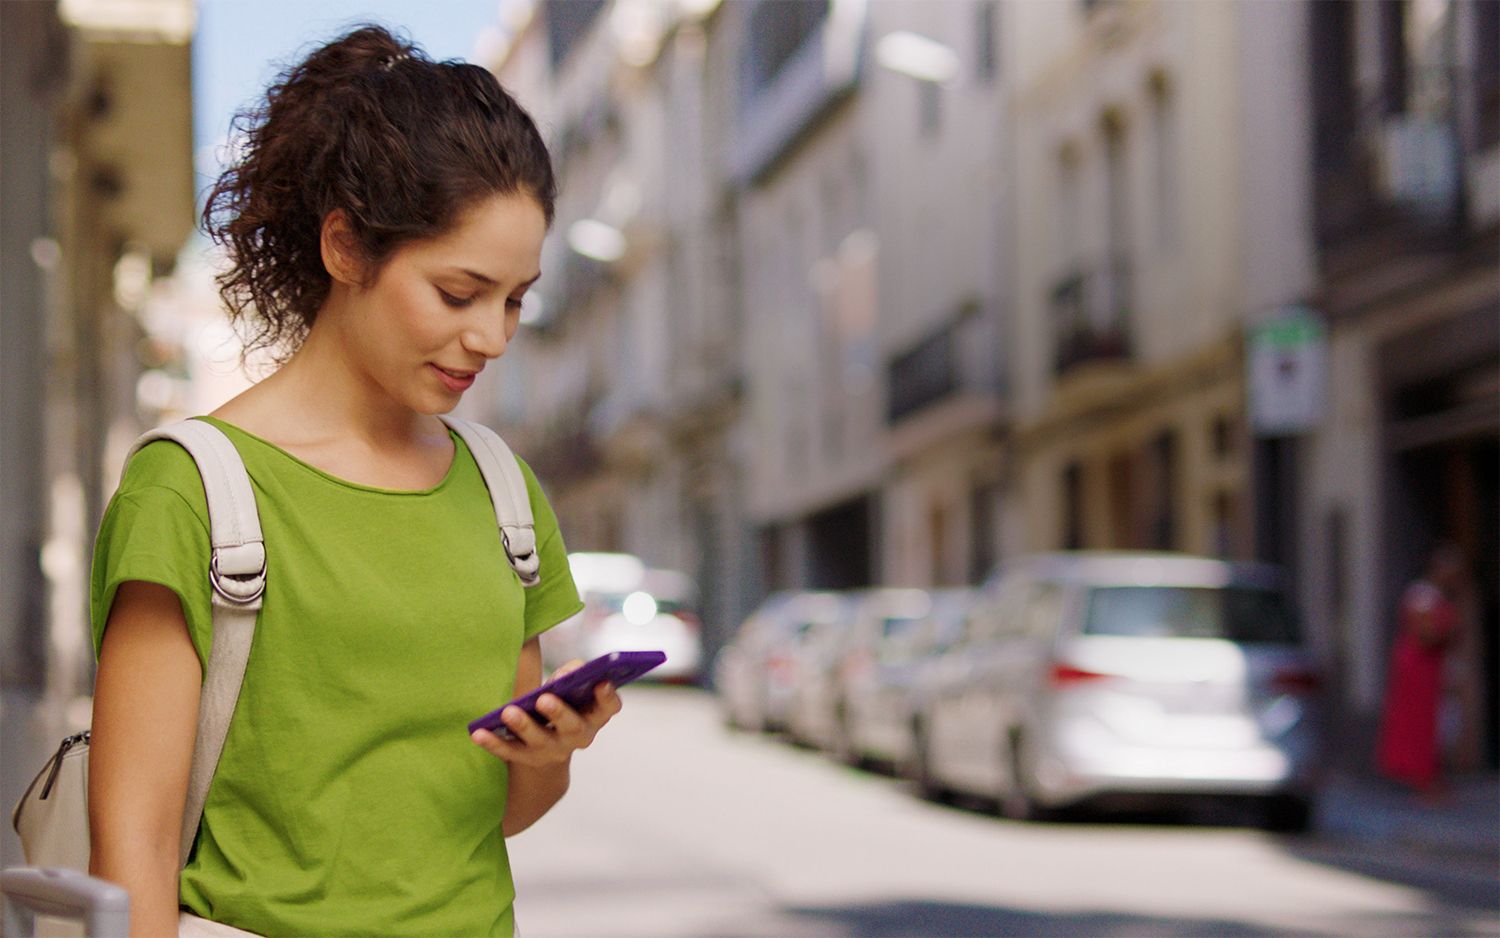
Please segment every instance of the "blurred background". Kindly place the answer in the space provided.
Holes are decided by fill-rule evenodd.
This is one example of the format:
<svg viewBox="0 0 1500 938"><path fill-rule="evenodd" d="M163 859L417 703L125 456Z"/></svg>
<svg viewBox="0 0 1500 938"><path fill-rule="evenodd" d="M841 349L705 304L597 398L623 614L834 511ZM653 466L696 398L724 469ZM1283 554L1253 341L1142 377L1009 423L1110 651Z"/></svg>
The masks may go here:
<svg viewBox="0 0 1500 938"><path fill-rule="evenodd" d="M435 58L463 57L489 67L539 121L560 176L557 216L518 342L469 392L459 410L500 430L546 485L571 550L640 567L555 638L557 655L600 628L631 629L670 616L693 648L679 688L645 688L612 741L611 781L581 776L558 818L515 846L527 932L622 934L1356 933L1500 933L1500 675L1500 5L1490 0L1016 0L484 0L297 3L224 0L7 0L1 3L0 248L0 786L9 807L60 734L87 723L92 670L85 611L90 543L131 441L148 426L213 409L248 383L212 281L218 259L194 228L202 194L234 147L229 115L261 94L280 63L362 19L403 28ZM1239 829L1014 826L941 801L988 791L981 771L933 785L912 754L861 752L836 721L861 661L976 659L972 604L1004 596L999 572L1042 552L1179 552L1230 563L1168 582L1189 590L1267 575L1296 656L1268 663L1268 702L1295 696L1326 724L1307 797L1303 839L1262 841ZM1445 804L1421 807L1371 775L1401 594L1443 541L1463 552L1470 584L1447 660L1441 751L1455 788ZM765 718L766 671L799 659L796 693L824 695L835 723L791 733L801 749L720 723L788 730ZM745 671L741 624L808 597L846 605L793 619ZM706 811L683 842L605 809L623 790L636 810ZM964 679L889 669L910 716L925 691ZM1045 583L1148 583L1136 566L1120 574L1038 573ZM704 691L738 666L759 711ZM1053 666L1051 687L1095 674L1077 660ZM803 642L825 618L845 625L822 651ZM891 878L907 850L926 867ZM711 841L738 849L683 861ZM1008 798L1012 817L1048 807ZM1015 772L994 783L1003 809ZM7 825L2 860L20 862ZM602 898L578 904L573 880Z"/></svg>

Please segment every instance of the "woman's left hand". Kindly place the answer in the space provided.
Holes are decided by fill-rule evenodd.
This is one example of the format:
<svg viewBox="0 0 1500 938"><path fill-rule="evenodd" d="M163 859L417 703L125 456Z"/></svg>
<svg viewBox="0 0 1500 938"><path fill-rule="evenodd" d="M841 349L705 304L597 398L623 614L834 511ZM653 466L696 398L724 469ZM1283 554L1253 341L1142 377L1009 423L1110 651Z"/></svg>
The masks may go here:
<svg viewBox="0 0 1500 938"><path fill-rule="evenodd" d="M512 740L504 739L487 730L476 730L470 738L491 754L509 763L537 767L566 763L575 751L589 747L602 727L621 710L622 704L617 690L609 682L594 686L594 705L582 713L573 709L555 694L543 694L536 704L547 724L539 723L519 707L507 706L501 715L502 721L516 738ZM552 677L556 678L575 669L583 663L575 660L559 667Z"/></svg>

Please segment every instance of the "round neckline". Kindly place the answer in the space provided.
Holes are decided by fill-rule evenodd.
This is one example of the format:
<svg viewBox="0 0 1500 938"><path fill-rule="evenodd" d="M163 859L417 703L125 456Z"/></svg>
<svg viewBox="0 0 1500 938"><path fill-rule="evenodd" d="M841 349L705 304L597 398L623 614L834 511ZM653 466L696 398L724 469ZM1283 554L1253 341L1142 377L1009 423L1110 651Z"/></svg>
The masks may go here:
<svg viewBox="0 0 1500 938"><path fill-rule="evenodd" d="M333 484L352 490L371 494L401 496L422 496L435 494L446 488L457 474L462 444L461 438L445 423L445 428L454 444L454 453L449 466L442 479L433 487L422 489L393 489L359 483L336 476L296 456L274 443L219 418L208 415L202 415L197 418L224 430L238 434L273 451L297 466Z"/></svg>

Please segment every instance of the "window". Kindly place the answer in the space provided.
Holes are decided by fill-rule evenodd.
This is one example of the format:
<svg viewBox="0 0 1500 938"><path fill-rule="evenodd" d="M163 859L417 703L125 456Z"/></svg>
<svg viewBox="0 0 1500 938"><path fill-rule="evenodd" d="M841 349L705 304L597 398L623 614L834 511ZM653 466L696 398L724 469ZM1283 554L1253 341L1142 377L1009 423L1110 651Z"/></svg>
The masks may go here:
<svg viewBox="0 0 1500 938"><path fill-rule="evenodd" d="M747 92L753 95L769 84L809 37L827 19L830 3L826 0L760 0L750 12L747 27L747 53L744 62L744 75ZM569 6L564 3L547 6Z"/></svg>
<svg viewBox="0 0 1500 938"><path fill-rule="evenodd" d="M1170 430L1157 435L1150 448L1154 487L1151 498L1154 509L1150 527L1151 547L1161 550L1170 550L1174 546L1176 534L1175 504L1177 483L1176 478L1177 446L1176 435Z"/></svg>
<svg viewBox="0 0 1500 938"><path fill-rule="evenodd" d="M570 50L586 35L605 4L604 0L573 0L567 3L545 5L546 26L549 50L552 67L555 71L566 58Z"/></svg>
<svg viewBox="0 0 1500 938"><path fill-rule="evenodd" d="M931 582L937 586L949 585L948 575L950 567L949 550L951 527L949 511L943 502L937 501L930 505L928 515L929 556L931 557Z"/></svg>
<svg viewBox="0 0 1500 938"><path fill-rule="evenodd" d="M1152 81L1151 108L1151 128L1153 155L1153 180L1156 220L1155 231L1157 248L1164 252L1173 250L1177 244L1178 203L1177 186L1178 135L1176 110L1171 89L1164 76L1159 75Z"/></svg>
<svg viewBox="0 0 1500 938"><path fill-rule="evenodd" d="M1083 549L1084 544L1083 521L1083 475L1082 466L1077 462L1072 462L1062 472L1063 526L1063 548L1071 550Z"/></svg>
<svg viewBox="0 0 1500 938"><path fill-rule="evenodd" d="M919 127L924 137L934 137L941 129L942 109L942 87L933 81L918 81L919 107Z"/></svg>
<svg viewBox="0 0 1500 938"><path fill-rule="evenodd" d="M1057 255L1061 263L1061 270L1067 273L1075 273L1080 257L1080 245L1082 198L1079 157L1074 147L1070 145L1061 148L1058 158L1057 175L1057 203L1059 208L1057 222Z"/></svg>
<svg viewBox="0 0 1500 938"><path fill-rule="evenodd" d="M1500 144L1500 3L1485 0L1472 5L1475 58L1476 126L1475 135L1479 148L1488 148Z"/></svg>
<svg viewBox="0 0 1500 938"><path fill-rule="evenodd" d="M976 21L975 34L976 38L975 65L976 79L986 82L994 79L998 72L996 31L997 5L994 0L979 0L976 7Z"/></svg>
<svg viewBox="0 0 1500 938"><path fill-rule="evenodd" d="M1116 114L1108 114L1103 123L1105 160L1106 230L1109 242L1105 259L1108 302L1104 312L1109 317L1108 326L1113 327L1123 323L1130 306L1129 260L1132 231L1125 125Z"/></svg>
<svg viewBox="0 0 1500 938"><path fill-rule="evenodd" d="M1218 460L1227 461L1235 455L1235 422L1233 417L1228 415L1222 415L1215 419L1212 429L1213 453Z"/></svg>
<svg viewBox="0 0 1500 938"><path fill-rule="evenodd" d="M970 582L979 582L989 574L996 560L995 542L997 535L997 505L1000 497L998 484L993 483L978 484L972 491L970 496L971 542L969 577Z"/></svg>

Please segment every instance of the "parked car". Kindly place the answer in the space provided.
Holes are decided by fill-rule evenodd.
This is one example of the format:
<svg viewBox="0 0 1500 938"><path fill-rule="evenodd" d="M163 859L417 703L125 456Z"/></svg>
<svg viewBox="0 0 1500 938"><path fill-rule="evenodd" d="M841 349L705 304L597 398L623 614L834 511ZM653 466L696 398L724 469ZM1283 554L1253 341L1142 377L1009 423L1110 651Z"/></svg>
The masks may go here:
<svg viewBox="0 0 1500 938"><path fill-rule="evenodd" d="M679 571L646 569L631 590L591 590L585 600L587 606L579 637L580 657L586 660L615 651L638 650L659 650L666 654L667 660L646 676L645 680L690 683L699 681L702 662L702 624L697 612L697 587L691 578Z"/></svg>
<svg viewBox="0 0 1500 938"><path fill-rule="evenodd" d="M1109 794L1158 795L1203 794L1252 796L1261 801L1273 829L1303 829L1309 824L1323 759L1316 662L1303 643L1276 568L1177 555L1085 552L1032 557L1006 566L984 586L960 641L923 672L925 701L917 723L916 778L929 791L962 791L997 798L1005 814L1023 819Z"/></svg>
<svg viewBox="0 0 1500 938"><path fill-rule="evenodd" d="M626 553L596 552L575 552L568 555L570 571L584 604L584 610L547 631L542 638L543 663L549 671L571 660L587 659L583 633L609 613L605 597L627 594L637 588L646 572L646 566L639 557Z"/></svg>
<svg viewBox="0 0 1500 938"><path fill-rule="evenodd" d="M845 761L857 761L850 728L850 693L867 698L869 686L878 679L879 664L890 648L910 642L924 616L931 611L931 597L924 591L915 589L881 588L846 593L846 615L807 642L807 650L800 658L801 668L788 728L796 740L824 750Z"/></svg>
<svg viewBox="0 0 1500 938"><path fill-rule="evenodd" d="M973 588L953 588L922 593L919 613L907 627L899 619L874 649L852 655L846 660L845 709L845 754L854 761L897 768L909 765L914 755L913 717L917 703L914 685L924 664L950 647L960 636L968 609L978 593Z"/></svg>
<svg viewBox="0 0 1500 938"><path fill-rule="evenodd" d="M829 594L824 614L810 622L801 632L791 652L789 670L791 687L784 724L787 735L795 742L827 751L836 751L840 737L840 709L842 701L840 666L858 606L858 597L845 593Z"/></svg>
<svg viewBox="0 0 1500 938"><path fill-rule="evenodd" d="M742 625L735 637L721 652L715 662L714 681L721 708L729 725L755 731L778 731L785 728L797 674L796 655L803 638L819 623L835 619L841 614L843 602L837 595L823 592L784 592L771 595Z"/></svg>

